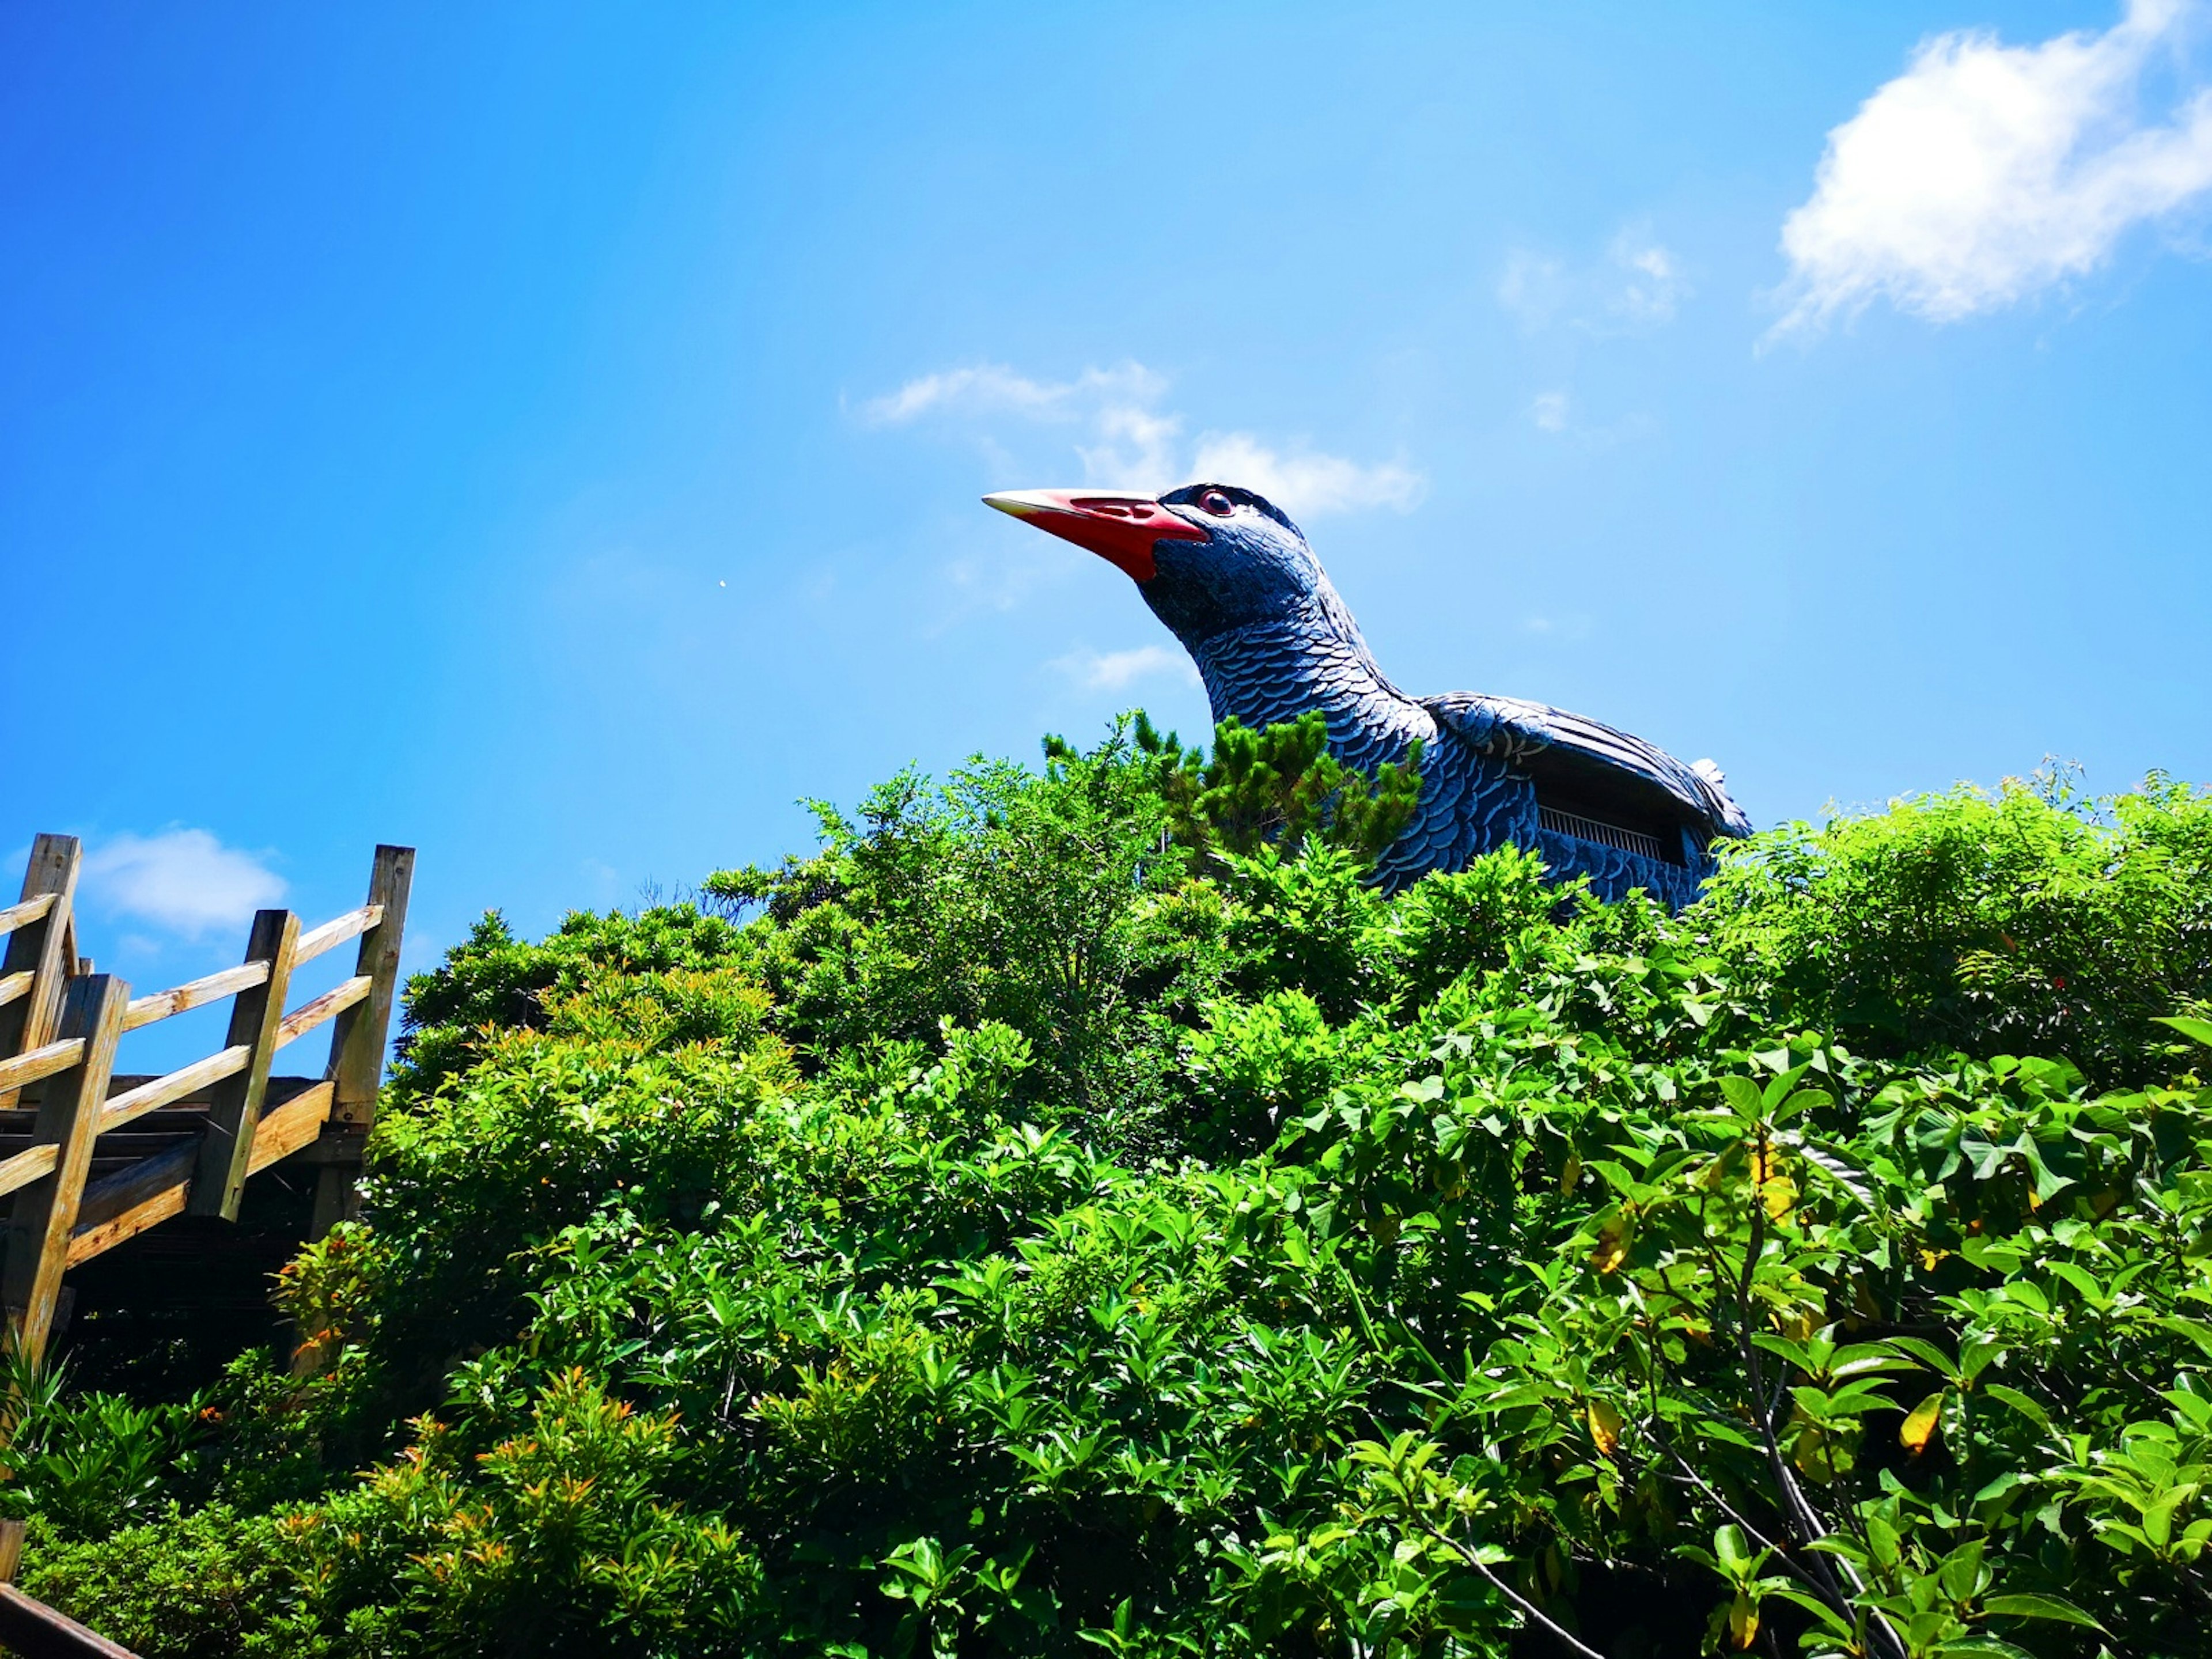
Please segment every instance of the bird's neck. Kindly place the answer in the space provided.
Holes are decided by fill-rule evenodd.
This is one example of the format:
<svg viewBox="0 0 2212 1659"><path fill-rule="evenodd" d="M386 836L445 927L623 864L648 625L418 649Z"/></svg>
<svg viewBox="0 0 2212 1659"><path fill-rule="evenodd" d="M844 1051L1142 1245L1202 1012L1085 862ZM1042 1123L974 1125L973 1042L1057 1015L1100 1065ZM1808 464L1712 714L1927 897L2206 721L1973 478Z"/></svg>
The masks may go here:
<svg viewBox="0 0 2212 1659"><path fill-rule="evenodd" d="M1228 630L1187 644L1206 685L1216 722L1232 718L1256 730L1319 709L1328 720L1332 749L1364 766L1401 758L1409 742L1425 734L1421 707L1404 696L1384 676L1345 608L1330 595L1319 596L1291 615Z"/></svg>

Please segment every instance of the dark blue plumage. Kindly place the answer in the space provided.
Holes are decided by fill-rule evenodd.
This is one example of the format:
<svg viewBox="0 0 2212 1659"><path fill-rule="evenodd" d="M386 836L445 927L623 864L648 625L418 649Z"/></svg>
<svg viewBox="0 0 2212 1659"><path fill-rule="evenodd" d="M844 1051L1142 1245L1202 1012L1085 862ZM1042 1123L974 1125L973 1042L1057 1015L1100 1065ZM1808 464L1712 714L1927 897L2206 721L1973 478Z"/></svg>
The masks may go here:
<svg viewBox="0 0 2212 1659"><path fill-rule="evenodd" d="M1711 842L1751 830L1710 761L1688 766L1628 733L1539 704L1468 692L1411 697L1389 682L1299 531L1283 512L1253 492L1222 484L1194 484L1153 500L1101 493L1025 492L987 497L991 504L1103 555L1134 577L1146 602L1190 653L1206 687L1214 718L1260 727L1321 710L1336 757L1364 770L1407 759L1419 744L1422 786L1415 817L1378 863L1377 878L1394 890L1431 870L1458 870L1474 856L1510 842L1538 852L1555 880L1587 873L1596 893L1611 900L1640 886L1674 908L1688 902L1714 867Z"/></svg>

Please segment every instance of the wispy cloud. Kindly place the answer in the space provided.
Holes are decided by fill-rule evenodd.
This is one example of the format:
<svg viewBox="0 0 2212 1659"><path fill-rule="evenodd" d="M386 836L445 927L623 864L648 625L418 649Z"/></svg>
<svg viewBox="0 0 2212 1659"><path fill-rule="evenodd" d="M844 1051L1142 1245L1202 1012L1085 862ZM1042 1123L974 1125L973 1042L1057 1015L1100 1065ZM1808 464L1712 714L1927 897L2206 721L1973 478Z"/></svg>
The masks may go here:
<svg viewBox="0 0 2212 1659"><path fill-rule="evenodd" d="M1405 513L1418 505L1426 484L1421 473L1399 460L1364 464L1299 444L1276 446L1247 431L1204 431L1187 438L1185 417L1165 404L1170 385L1164 376L1133 362L1058 381L1034 379L1003 365L986 363L924 374L861 406L861 417L872 425L896 426L929 417L985 426L1010 418L1031 424L1073 426L1078 431L1073 447L1086 484L1157 490L1200 480L1237 483L1254 489L1298 516L1378 507ZM996 436L980 434L996 448Z"/></svg>
<svg viewBox="0 0 2212 1659"><path fill-rule="evenodd" d="M150 836L121 834L93 848L85 857L81 881L87 899L94 906L151 923L170 933L196 939L217 927L242 926L258 908L271 906L285 894L286 883L253 854L226 846L204 829L173 829Z"/></svg>
<svg viewBox="0 0 2212 1659"><path fill-rule="evenodd" d="M1565 431L1568 426L1571 404L1568 393L1563 391L1550 391L1537 395L1532 401L1529 412L1531 420L1540 430L1555 434Z"/></svg>
<svg viewBox="0 0 2212 1659"><path fill-rule="evenodd" d="M1523 246L1510 251L1495 294L1499 305L1532 334L1559 324L1596 337L1643 332L1671 322L1691 289L1680 257L1658 241L1646 224L1633 222L1617 232L1601 258L1573 265L1558 257Z"/></svg>
<svg viewBox="0 0 2212 1659"><path fill-rule="evenodd" d="M1003 365L986 363L933 373L908 381L894 392L863 404L863 417L874 425L900 425L933 411L1014 412L1036 418L1079 418L1097 410L1141 406L1155 401L1166 391L1165 380L1140 364L1130 362L1109 369L1090 368L1072 380L1056 382L1035 380Z"/></svg>
<svg viewBox="0 0 2212 1659"><path fill-rule="evenodd" d="M1396 463L1360 465L1344 459L1306 450L1279 453L1246 433L1203 434L1190 470L1194 477L1239 484L1310 515L1380 506L1403 514L1417 506L1425 489L1425 479L1419 472Z"/></svg>
<svg viewBox="0 0 2212 1659"><path fill-rule="evenodd" d="M1119 691L1139 680L1161 677L1178 678L1195 685L1200 678L1189 658L1181 650L1160 645L1105 653L1082 651L1055 659L1052 665L1085 688Z"/></svg>
<svg viewBox="0 0 2212 1659"><path fill-rule="evenodd" d="M2132 0L2121 22L2106 32L2072 31L2035 46L2006 46L1990 31L1954 31L1923 43L1904 74L1879 88L1851 119L1831 131L1811 198L1787 216L1780 243L1792 270L1782 295L1790 307L1774 332L1810 328L1884 297L1905 312L1943 323L2008 305L2098 267L2131 227L2163 218L2212 190L2212 88L2193 90L2159 120L2142 118L2143 79L2153 61L2172 50L2193 7L2179 0Z"/></svg>

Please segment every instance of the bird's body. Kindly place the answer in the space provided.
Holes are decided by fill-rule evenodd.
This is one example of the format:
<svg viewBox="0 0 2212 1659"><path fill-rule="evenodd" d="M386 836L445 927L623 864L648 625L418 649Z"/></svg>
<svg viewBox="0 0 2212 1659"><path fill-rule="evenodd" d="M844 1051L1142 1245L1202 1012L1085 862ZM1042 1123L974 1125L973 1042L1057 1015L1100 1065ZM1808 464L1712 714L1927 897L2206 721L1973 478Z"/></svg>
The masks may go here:
<svg viewBox="0 0 2212 1659"><path fill-rule="evenodd" d="M1413 819L1377 862L1376 879L1394 890L1431 871L1456 871L1481 854L1511 842L1539 854L1554 880L1587 874L1597 896L1614 900L1639 887L1676 908L1691 901L1714 865L1709 845L1716 836L1748 835L1750 827L1709 761L1690 767L1626 732L1543 705L1468 692L1415 698L1400 690L1380 669L1350 612L1288 518L1249 490L1195 484L1155 500L1077 492L1033 492L986 499L1110 559L1133 576L1148 604L1190 653L1207 691L1213 717L1260 729L1318 710L1326 720L1332 754L1364 772L1418 757L1421 787Z"/></svg>

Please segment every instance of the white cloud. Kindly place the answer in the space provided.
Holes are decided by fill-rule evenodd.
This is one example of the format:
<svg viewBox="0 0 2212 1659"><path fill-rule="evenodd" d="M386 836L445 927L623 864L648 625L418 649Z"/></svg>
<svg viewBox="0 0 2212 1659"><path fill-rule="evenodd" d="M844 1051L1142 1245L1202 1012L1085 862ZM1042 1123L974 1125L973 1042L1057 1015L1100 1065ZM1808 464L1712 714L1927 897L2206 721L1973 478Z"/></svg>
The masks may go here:
<svg viewBox="0 0 2212 1659"><path fill-rule="evenodd" d="M1531 418L1539 429L1550 433L1561 433L1567 428L1570 409L1569 395L1562 390L1540 393L1533 400L1530 410Z"/></svg>
<svg viewBox="0 0 2212 1659"><path fill-rule="evenodd" d="M902 424L933 410L1012 411L1036 417L1072 419L1090 405L1103 404L1109 407L1140 405L1157 399L1165 390L1165 381L1143 366L1131 362L1112 369L1087 369L1072 382L1044 382L1028 378L1003 365L982 364L923 375L862 406L864 418L875 424Z"/></svg>
<svg viewBox="0 0 2212 1659"><path fill-rule="evenodd" d="M1194 480L1234 483L1253 489L1297 514L1318 515L1337 511L1380 507L1402 513L1413 510L1424 494L1425 481L1420 473L1393 462L1364 465L1341 458L1305 451L1281 455L1244 432L1202 434L1189 471Z"/></svg>
<svg viewBox="0 0 2212 1659"><path fill-rule="evenodd" d="M1523 247L1510 251L1496 292L1498 303L1531 334L1563 321L1585 334L1601 337L1642 332L1673 321L1681 301L1692 292L1679 257L1656 240L1648 226L1639 222L1625 226L1615 234L1603 258L1572 269L1559 258Z"/></svg>
<svg viewBox="0 0 2212 1659"><path fill-rule="evenodd" d="M1102 653L1084 650L1057 659L1052 665L1086 688L1119 691L1139 679L1169 675L1197 685L1200 679L1190 659L1180 649L1158 645Z"/></svg>
<svg viewBox="0 0 2212 1659"><path fill-rule="evenodd" d="M1787 217L1780 243L1792 269L1783 293L1791 307L1775 332L1815 325L1884 296L1905 311L1942 323L2006 305L2100 265L2130 228L2164 217L2212 188L2212 89L2197 89L2160 122L2142 118L2142 79L2154 59L2172 46L2193 8L2181 0L2133 0L2119 24L2101 33L2077 30L2032 46L2005 46L1989 31L1954 31L1923 43L1903 75L1879 88L1850 120L1830 132L1812 198Z"/></svg>
<svg viewBox="0 0 2212 1659"><path fill-rule="evenodd" d="M1254 489L1298 518L1377 506L1404 513L1417 506L1426 484L1421 473L1399 462L1364 464L1300 446L1280 451L1247 432L1206 432L1187 441L1183 416L1163 406L1169 387L1164 377L1133 361L1110 369L1090 369L1066 382L1035 380L1002 365L984 364L923 375L862 406L862 418L875 425L899 425L928 416L977 422L992 416L1010 416L1028 423L1074 425L1084 434L1073 447L1086 485L1157 491L1192 481L1224 482ZM1006 451L988 431L981 434L997 469L1011 465Z"/></svg>
<svg viewBox="0 0 2212 1659"><path fill-rule="evenodd" d="M196 938L216 927L245 925L257 909L271 906L285 894L286 884L252 854L224 846L206 830L178 829L144 837L125 834L112 838L88 854L82 870L85 896L101 908L149 921L173 933Z"/></svg>

